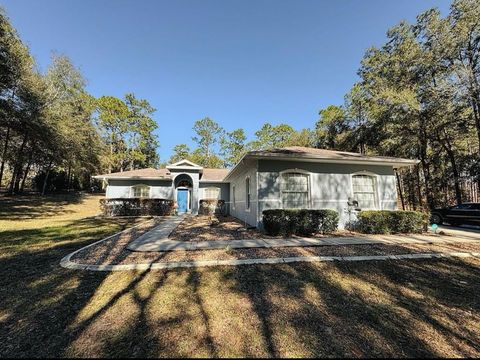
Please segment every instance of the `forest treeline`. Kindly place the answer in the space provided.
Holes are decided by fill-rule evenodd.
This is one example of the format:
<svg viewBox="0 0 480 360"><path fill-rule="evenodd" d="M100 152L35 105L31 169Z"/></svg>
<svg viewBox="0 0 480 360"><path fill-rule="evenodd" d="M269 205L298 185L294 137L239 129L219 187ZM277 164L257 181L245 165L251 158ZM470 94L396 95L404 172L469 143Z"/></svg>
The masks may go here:
<svg viewBox="0 0 480 360"><path fill-rule="evenodd" d="M297 129L286 123L275 125L264 123L249 142L243 128L226 131L219 123L207 117L194 123L193 149L186 144L175 145L170 163L186 158L207 167L229 167L235 164L246 151L296 145L357 152L367 154L420 159L418 166L400 170L397 174L400 199L405 208L421 209L469 201L479 201L480 167L480 2L473 0L458 0L453 2L449 12L443 16L436 8L418 15L414 23L401 22L388 30L385 44L367 50L358 69L359 79L345 96L343 104L333 104L319 111L318 121L311 128ZM32 57L2 11L0 29L0 183L12 192L20 192L30 177L40 189L88 187L93 173L120 171L160 165L157 153L158 141L154 133L158 126L152 118L154 110L147 101L128 94L122 99L109 96L95 98L87 93L82 75L65 56L56 56L45 73L39 73Z"/></svg>
<svg viewBox="0 0 480 360"><path fill-rule="evenodd" d="M32 186L44 193L51 190L88 189L91 185L91 175L103 170L117 171L158 165L157 149L158 143L154 131L158 126L151 116L155 111L146 100L136 98L134 94L127 94L123 100L108 95L96 99L86 91L86 83L81 73L66 56L53 56L52 61L46 72L40 72L28 48L21 40L2 9L0 16L0 187L4 185L10 193L22 193L29 179Z"/></svg>

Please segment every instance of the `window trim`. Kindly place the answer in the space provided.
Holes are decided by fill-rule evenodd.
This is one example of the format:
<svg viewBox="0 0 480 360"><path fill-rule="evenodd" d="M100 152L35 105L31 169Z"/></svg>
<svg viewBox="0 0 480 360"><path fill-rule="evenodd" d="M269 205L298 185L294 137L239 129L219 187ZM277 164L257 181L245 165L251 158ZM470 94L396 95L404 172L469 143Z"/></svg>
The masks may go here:
<svg viewBox="0 0 480 360"><path fill-rule="evenodd" d="M151 186L150 186L146 184L136 184L130 186L130 198L139 198L137 199L151 198ZM135 190L135 188L141 188L139 187L144 187L148 188L148 195L146 196L142 196L138 197L134 196Z"/></svg>
<svg viewBox="0 0 480 360"><path fill-rule="evenodd" d="M307 207L308 209L312 209L312 195L311 190L312 186L312 173L306 170L297 168L293 168L291 169L287 169L279 172L279 178L278 176L279 184L280 200L282 204L282 209L285 209L283 195L282 186L283 176L287 174L296 173L306 175L307 181Z"/></svg>
<svg viewBox="0 0 480 360"><path fill-rule="evenodd" d="M246 212L250 212L251 210L251 178L250 176L246 176L245 179L245 210ZM247 179L248 181L248 192L247 189ZM247 206L248 204L248 208Z"/></svg>
<svg viewBox="0 0 480 360"><path fill-rule="evenodd" d="M354 198L353 184L353 180L354 176L359 176L359 175L372 177L374 181L374 197L375 207L373 208L362 208L359 203L359 205L362 210L382 210L381 206L379 184L379 175L375 173L368 171L361 171L350 174L350 189L351 197Z"/></svg>
<svg viewBox="0 0 480 360"><path fill-rule="evenodd" d="M235 210L236 204L236 195L235 193L236 187L233 183L232 188L232 209Z"/></svg>

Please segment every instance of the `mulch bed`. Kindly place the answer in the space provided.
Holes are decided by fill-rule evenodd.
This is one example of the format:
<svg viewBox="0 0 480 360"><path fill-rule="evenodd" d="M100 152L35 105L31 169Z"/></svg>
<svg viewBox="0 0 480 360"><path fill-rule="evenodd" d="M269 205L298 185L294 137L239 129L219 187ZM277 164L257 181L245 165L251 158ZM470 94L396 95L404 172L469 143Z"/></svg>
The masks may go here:
<svg viewBox="0 0 480 360"><path fill-rule="evenodd" d="M246 229L244 223L237 219L231 216L197 215L199 216L189 216L171 233L169 237L172 240L183 241L191 241L195 242L202 241L229 240L252 239L264 238L267 236L256 229Z"/></svg>
<svg viewBox="0 0 480 360"><path fill-rule="evenodd" d="M270 236L256 229L248 229L249 225L234 217L230 216L200 215L196 216L188 216L169 236L170 240L197 242L204 241L231 240L259 239L270 238L282 238L282 236ZM319 234L315 234L310 237L314 238L346 236L351 236L349 232L340 230L335 233L326 235ZM290 238L299 238L295 235L291 235Z"/></svg>
<svg viewBox="0 0 480 360"><path fill-rule="evenodd" d="M160 252L133 252L126 249L127 244L159 223L162 219L155 219L128 231L80 252L75 255L71 260L78 263L96 265L133 264L159 262L169 262L203 260L217 260L238 259L313 256L354 256L377 255L389 255L419 253L452 252L463 251L476 252L480 251L480 243L431 244L382 245L384 244L304 247L262 248L184 251ZM233 229L232 224L227 225Z"/></svg>

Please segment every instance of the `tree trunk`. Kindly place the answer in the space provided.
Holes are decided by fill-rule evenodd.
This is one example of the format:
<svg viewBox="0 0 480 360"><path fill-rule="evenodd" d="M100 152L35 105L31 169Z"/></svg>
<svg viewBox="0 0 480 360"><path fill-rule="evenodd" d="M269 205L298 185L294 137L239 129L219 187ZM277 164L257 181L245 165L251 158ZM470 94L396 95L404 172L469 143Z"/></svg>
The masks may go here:
<svg viewBox="0 0 480 360"><path fill-rule="evenodd" d="M397 181L398 190L402 206L402 210L405 210L405 206L404 197L401 184L401 180L398 172L395 168L395 172Z"/></svg>
<svg viewBox="0 0 480 360"><path fill-rule="evenodd" d="M0 189L1 187L3 176L6 159L6 157L8 146L10 135L10 128L11 127L7 126L7 129L5 141L2 153L2 161L0 167Z"/></svg>
<svg viewBox="0 0 480 360"><path fill-rule="evenodd" d="M45 195L46 191L47 183L48 179L52 164L52 161L50 161L46 171L44 180L42 190L42 196Z"/></svg>
<svg viewBox="0 0 480 360"><path fill-rule="evenodd" d="M28 138L27 134L25 134L20 148L18 152L18 155L17 160L15 163L14 169L9 189L10 194L14 194L18 189L19 179L17 180L21 175L23 166L23 152L28 139Z"/></svg>
<svg viewBox="0 0 480 360"><path fill-rule="evenodd" d="M20 188L20 192L23 193L24 191L26 180L28 176L31 166L32 162L30 159L29 161L26 168L21 184Z"/></svg>
<svg viewBox="0 0 480 360"><path fill-rule="evenodd" d="M457 205L462 203L462 194L460 184L460 178L454 152L453 151L450 143L447 139L441 140L443 139L438 139L442 146L446 152L451 164L454 182L455 196Z"/></svg>
<svg viewBox="0 0 480 360"><path fill-rule="evenodd" d="M70 182L71 173L71 167L69 164L68 168L66 182L66 188L68 192L70 189L71 180Z"/></svg>

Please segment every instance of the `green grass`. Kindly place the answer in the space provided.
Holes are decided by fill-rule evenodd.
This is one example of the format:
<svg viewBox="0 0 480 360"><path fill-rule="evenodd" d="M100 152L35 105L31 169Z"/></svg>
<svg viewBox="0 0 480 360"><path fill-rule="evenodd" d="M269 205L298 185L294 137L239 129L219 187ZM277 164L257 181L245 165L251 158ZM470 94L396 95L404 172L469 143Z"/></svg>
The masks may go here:
<svg viewBox="0 0 480 360"><path fill-rule="evenodd" d="M478 298L480 291L480 261L471 259L457 260L297 264L187 269L182 270L104 273L66 270L58 266L60 259L71 251L132 224L134 221L84 218L98 213L97 198L86 197L60 200L55 199L44 200L32 197L30 210L28 200L23 197L21 206L13 199L9 201L11 213L1 198L0 267L0 357L42 357L91 356L95 357L228 356L480 356L480 304ZM44 206L45 213L33 207Z"/></svg>

